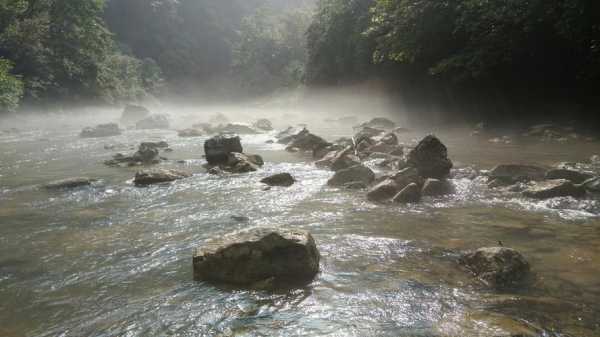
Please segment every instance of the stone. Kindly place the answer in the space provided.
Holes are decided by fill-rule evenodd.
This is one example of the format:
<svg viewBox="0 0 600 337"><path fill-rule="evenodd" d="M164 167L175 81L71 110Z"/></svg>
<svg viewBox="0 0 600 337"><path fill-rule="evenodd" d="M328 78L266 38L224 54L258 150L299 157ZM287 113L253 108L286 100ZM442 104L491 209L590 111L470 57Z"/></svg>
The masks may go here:
<svg viewBox="0 0 600 337"><path fill-rule="evenodd" d="M332 178L328 180L327 184L330 186L342 186L347 183L360 181L368 185L375 180L375 175L373 171L367 167L361 164L345 169L343 169L336 172Z"/></svg>
<svg viewBox="0 0 600 337"><path fill-rule="evenodd" d="M209 242L204 246L196 249L193 255L193 274L195 280L229 284L241 286L248 286L271 279L275 279L275 284L286 286L309 282L318 274L320 256L314 240L310 233L300 230L257 228L231 234Z"/></svg>
<svg viewBox="0 0 600 337"><path fill-rule="evenodd" d="M283 144L287 144L291 143L294 139L303 135L309 132L306 128L302 128L288 127L287 129L280 132L274 138L278 139L278 143Z"/></svg>
<svg viewBox="0 0 600 337"><path fill-rule="evenodd" d="M559 197L565 197L569 196L574 197L582 197L585 193L585 189L583 186L574 184L570 181L563 179L556 179L552 180L548 180L534 183L534 185L527 188L523 193L524 196L539 199L545 199Z"/></svg>
<svg viewBox="0 0 600 337"><path fill-rule="evenodd" d="M155 184L170 182L181 179L193 176L189 173L180 171L163 169L155 169L151 170L145 170L139 171L135 174L134 181L135 186L145 186Z"/></svg>
<svg viewBox="0 0 600 337"><path fill-rule="evenodd" d="M96 138L116 136L121 134L121 130L119 128L118 124L114 123L109 123L105 124L101 124L94 127L87 127L82 130L79 137L86 138Z"/></svg>
<svg viewBox="0 0 600 337"><path fill-rule="evenodd" d="M573 170L565 169L552 169L546 172L545 178L550 180L555 179L565 179L570 181L576 184L580 184L589 179L595 177L591 174L587 173Z"/></svg>
<svg viewBox="0 0 600 337"><path fill-rule="evenodd" d="M421 197L421 188L415 183L410 183L395 196L393 197L392 201L396 203L416 203L420 201Z"/></svg>
<svg viewBox="0 0 600 337"><path fill-rule="evenodd" d="M287 173L280 173L265 178L260 181L262 183L266 184L270 186L278 186L287 187L291 186L295 183L295 179L294 178L291 174Z"/></svg>
<svg viewBox="0 0 600 337"><path fill-rule="evenodd" d="M263 119L259 119L252 125L256 128L265 131L272 131L273 129L272 122L267 119L261 118Z"/></svg>
<svg viewBox="0 0 600 337"><path fill-rule="evenodd" d="M330 143L324 140L324 139L309 132L301 132L289 143L288 148L296 148L302 151L310 151L314 152L327 147L331 145Z"/></svg>
<svg viewBox="0 0 600 337"><path fill-rule="evenodd" d="M242 153L232 152L228 154L228 160L224 165L220 165L221 168L232 173L245 173L257 171L261 165L260 164L262 161L262 157L260 160L256 160L256 157L250 157Z"/></svg>
<svg viewBox="0 0 600 337"><path fill-rule="evenodd" d="M355 156L353 155L352 148L349 147L344 150L339 152L331 161L330 169L334 171L338 171L344 169L360 164L360 160Z"/></svg>
<svg viewBox="0 0 600 337"><path fill-rule="evenodd" d="M368 122L362 124L361 126L364 127L378 128L385 129L392 129L396 127L396 124L392 121L386 118L378 117L372 119Z"/></svg>
<svg viewBox="0 0 600 337"><path fill-rule="evenodd" d="M216 165L223 164L227 163L228 155L233 152L242 153L243 149L241 144L241 140L239 136L226 136L222 135L213 137L205 141L204 145L204 149L207 162L211 165Z"/></svg>
<svg viewBox="0 0 600 337"><path fill-rule="evenodd" d="M448 176L453 165L451 160L447 156L447 148L438 138L432 135L429 135L422 140L408 155L408 164L416 168L421 176L424 178L444 179Z"/></svg>
<svg viewBox="0 0 600 337"><path fill-rule="evenodd" d="M353 182L349 182L344 184L343 187L347 189L353 190L366 189L367 187L367 186L364 182L360 181L355 181Z"/></svg>
<svg viewBox="0 0 600 337"><path fill-rule="evenodd" d="M441 180L430 178L425 181L423 186L421 194L424 196L429 196L434 197L446 195L453 193L453 187L448 180Z"/></svg>
<svg viewBox="0 0 600 337"><path fill-rule="evenodd" d="M74 188L85 186L89 186L96 180L86 177L71 177L73 178L68 178L54 181L44 184L43 187L49 190L69 189Z"/></svg>
<svg viewBox="0 0 600 337"><path fill-rule="evenodd" d="M404 188L409 184L413 183L419 186L423 186L424 180L420 175L417 169L413 167L408 167L403 169L402 169L390 177L391 179L395 181L397 186L399 191Z"/></svg>
<svg viewBox="0 0 600 337"><path fill-rule="evenodd" d="M113 159L104 162L109 166L134 166L155 164L159 163L161 159L159 156L159 148L165 148L169 145L165 142L145 142L141 143L136 152L130 156L125 156L119 153L113 156Z"/></svg>
<svg viewBox="0 0 600 337"><path fill-rule="evenodd" d="M600 177L595 177L590 179L589 179L582 183L582 186L588 191L594 193L599 193L600 191Z"/></svg>
<svg viewBox="0 0 600 337"><path fill-rule="evenodd" d="M522 181L537 181L545 179L546 170L542 167L530 165L512 164L501 164L492 169L488 174L490 179L499 179L506 182L511 183Z"/></svg>
<svg viewBox="0 0 600 337"><path fill-rule="evenodd" d="M136 129L140 130L155 129L167 129L171 126L167 115L161 114L155 114L147 117L137 122L136 123Z"/></svg>
<svg viewBox="0 0 600 337"><path fill-rule="evenodd" d="M499 289L512 287L522 282L528 276L530 269L529 264L523 256L517 251L513 249L504 247L485 247L462 255L458 262L487 285L493 288Z"/></svg>
<svg viewBox="0 0 600 337"><path fill-rule="evenodd" d="M399 144L399 141L397 136L393 133L389 133L385 135L380 139L380 142L384 144L389 145L395 146Z"/></svg>
<svg viewBox="0 0 600 337"><path fill-rule="evenodd" d="M250 126L245 124L237 123L230 123L225 125L221 125L213 129L218 133L225 134L235 134L242 135L247 134L245 135L252 134L256 134L260 133L258 132Z"/></svg>
<svg viewBox="0 0 600 337"><path fill-rule="evenodd" d="M191 128L191 129L178 130L178 136L184 138L200 137L203 136L203 132L197 129Z"/></svg>
<svg viewBox="0 0 600 337"><path fill-rule="evenodd" d="M380 136L382 134L386 132L383 130L370 127L361 127L360 131L359 131L353 136L354 144L358 144L365 139L370 139L374 137Z"/></svg>
<svg viewBox="0 0 600 337"><path fill-rule="evenodd" d="M124 109L121 116L120 121L123 124L127 125L131 125L143 119L148 117L151 113L148 109L142 106L134 105L127 105Z"/></svg>
<svg viewBox="0 0 600 337"><path fill-rule="evenodd" d="M367 193L367 199L374 202L383 202L392 199L400 190L396 182L392 179L385 179L370 189Z"/></svg>

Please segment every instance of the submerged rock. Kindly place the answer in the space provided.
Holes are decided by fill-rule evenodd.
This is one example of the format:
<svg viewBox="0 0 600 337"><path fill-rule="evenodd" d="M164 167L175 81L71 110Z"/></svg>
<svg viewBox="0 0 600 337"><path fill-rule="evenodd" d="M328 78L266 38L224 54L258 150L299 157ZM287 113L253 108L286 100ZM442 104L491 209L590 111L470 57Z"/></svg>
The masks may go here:
<svg viewBox="0 0 600 337"><path fill-rule="evenodd" d="M179 130L178 132L178 136L184 138L199 137L203 136L203 134L201 130L195 129L191 128L193 129L189 129Z"/></svg>
<svg viewBox="0 0 600 337"><path fill-rule="evenodd" d="M488 175L491 180L498 179L502 181L505 181L509 184L522 181L529 181L533 180L536 181L545 179L546 170L541 167L531 165L511 164L501 164L503 165L498 165L490 171Z"/></svg>
<svg viewBox="0 0 600 337"><path fill-rule="evenodd" d="M599 193L600 191L600 177L594 177L596 178L592 178L585 181L582 185L587 191L594 193Z"/></svg>
<svg viewBox="0 0 600 337"><path fill-rule="evenodd" d="M258 228L250 230L227 235L221 239L209 242L206 246L199 248L193 254L194 279L200 281L207 281L245 286L250 286L258 282L264 283L265 280L273 279L275 284L284 285L303 283L311 281L319 271L319 262L320 256L313 238L310 233L300 230L276 229Z"/></svg>
<svg viewBox="0 0 600 337"><path fill-rule="evenodd" d="M86 138L92 138L109 137L119 135L121 134L121 131L116 123L109 123L105 124L101 124L94 127L87 127L82 130L79 137Z"/></svg>
<svg viewBox="0 0 600 337"><path fill-rule="evenodd" d="M167 115L159 114L154 114L156 115L151 115L141 120L136 123L136 129L140 130L153 129L167 129L171 126Z"/></svg>
<svg viewBox="0 0 600 337"><path fill-rule="evenodd" d="M120 122L126 125L134 124L139 121L143 119L148 117L151 113L148 109L142 106L132 105L127 105L124 109L121 116Z"/></svg>
<svg viewBox="0 0 600 337"><path fill-rule="evenodd" d="M408 155L408 164L416 168L421 176L424 178L444 179L448 176L453 165L451 160L447 157L447 148L438 138L432 135L429 135L422 140Z"/></svg>
<svg viewBox="0 0 600 337"><path fill-rule="evenodd" d="M295 183L295 179L294 178L291 174L287 173L280 173L268 177L261 180L260 182L266 184L270 186L280 186L287 187L291 186Z"/></svg>
<svg viewBox="0 0 600 337"><path fill-rule="evenodd" d="M330 186L342 186L348 183L353 182L362 182L368 185L375 180L375 175L373 171L367 167L361 164L345 169L343 169L336 172L332 178L328 180L327 184Z"/></svg>
<svg viewBox="0 0 600 337"><path fill-rule="evenodd" d="M588 173L567 169L552 169L547 172L545 176L546 179L565 179L570 181L576 184L580 184L589 179L594 177L593 175Z"/></svg>
<svg viewBox="0 0 600 337"><path fill-rule="evenodd" d="M403 189L409 184L413 183L419 186L423 186L424 180L420 175L417 169L413 167L408 167L399 171L390 177L392 179L396 182L399 190Z"/></svg>
<svg viewBox="0 0 600 337"><path fill-rule="evenodd" d="M262 118L264 119L259 119L252 125L256 128L265 131L272 131L273 129L272 122L267 119L266 119Z"/></svg>
<svg viewBox="0 0 600 337"><path fill-rule="evenodd" d="M416 203L420 201L421 197L421 188L415 183L410 183L397 194L392 200L393 202L398 203Z"/></svg>
<svg viewBox="0 0 600 337"><path fill-rule="evenodd" d="M502 247L486 247L465 254L460 258L459 263L490 287L499 289L513 286L523 281L529 273L530 268L529 264L521 254L514 249Z"/></svg>
<svg viewBox="0 0 600 337"><path fill-rule="evenodd" d="M381 202L392 199L400 190L396 182L392 179L385 179L370 189L367 193L367 199L374 202Z"/></svg>
<svg viewBox="0 0 600 337"><path fill-rule="evenodd" d="M243 149L241 144L241 140L239 136L222 136L213 137L205 141L204 145L204 149L207 162L211 165L227 164L229 154L233 152L242 153Z"/></svg>
<svg viewBox="0 0 600 337"><path fill-rule="evenodd" d="M137 172L134 179L134 184L138 186L145 186L155 184L170 182L181 179L193 176L189 173L180 171L163 169L155 169L153 170L145 170Z"/></svg>
<svg viewBox="0 0 600 337"><path fill-rule="evenodd" d="M257 155L247 155L242 153L232 152L228 154L228 158L226 163L219 166L224 170L234 173L245 173L257 171L264 163L263 159Z"/></svg>
<svg viewBox="0 0 600 337"><path fill-rule="evenodd" d="M434 197L446 195L453 193L453 187L450 182L446 180L440 180L431 178L426 180L424 184L421 192L423 196L429 196Z"/></svg>
<svg viewBox="0 0 600 337"><path fill-rule="evenodd" d="M557 197L565 197L569 196L574 197L580 197L585 195L585 189L583 186L574 184L570 181L563 179L555 179L553 180L548 180L540 182L537 182L532 186L523 191L523 195L527 197L541 199L545 199Z"/></svg>
<svg viewBox="0 0 600 337"><path fill-rule="evenodd" d="M86 177L75 177L71 178L68 178L54 181L44 184L43 187L49 190L53 190L66 189L75 188L90 185L97 180Z"/></svg>

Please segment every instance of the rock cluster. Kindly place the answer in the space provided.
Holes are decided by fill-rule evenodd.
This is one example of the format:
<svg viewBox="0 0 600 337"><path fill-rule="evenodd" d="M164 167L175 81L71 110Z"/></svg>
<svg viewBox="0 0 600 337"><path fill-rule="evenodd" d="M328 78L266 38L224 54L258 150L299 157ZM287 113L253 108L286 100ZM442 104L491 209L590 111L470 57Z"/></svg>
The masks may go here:
<svg viewBox="0 0 600 337"><path fill-rule="evenodd" d="M159 163L162 159L159 155L159 149L164 149L168 148L168 144L163 141L159 142L145 142L140 144L137 151L129 156L124 155L119 153L113 156L113 159L105 161L105 164L109 166L132 166L151 165Z"/></svg>
<svg viewBox="0 0 600 337"><path fill-rule="evenodd" d="M190 173L175 170L159 169L154 169L150 170L145 170L139 171L135 174L134 181L135 186L147 186L149 185L170 182L184 178L191 177Z"/></svg>
<svg viewBox="0 0 600 337"><path fill-rule="evenodd" d="M242 173L257 171L264 163L261 157L257 155L247 155L243 153L243 148L241 144L241 140L239 136L223 135L219 135L211 138L205 141L204 146L205 155L208 165L208 169L215 173L215 168L234 173Z"/></svg>

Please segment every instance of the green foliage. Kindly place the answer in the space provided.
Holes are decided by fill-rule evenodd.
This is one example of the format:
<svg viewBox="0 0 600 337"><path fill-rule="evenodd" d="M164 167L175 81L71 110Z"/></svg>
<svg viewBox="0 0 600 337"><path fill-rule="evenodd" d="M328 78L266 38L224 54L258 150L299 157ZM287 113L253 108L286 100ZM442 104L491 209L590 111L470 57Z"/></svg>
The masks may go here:
<svg viewBox="0 0 600 337"><path fill-rule="evenodd" d="M12 69L13 65L7 60L0 58L0 112L10 111L11 112L16 109L23 94L23 83L19 78L9 73Z"/></svg>
<svg viewBox="0 0 600 337"><path fill-rule="evenodd" d="M121 54L113 54L107 58L100 64L98 76L97 80L101 97L106 101L111 103L136 101L144 98L149 94L159 94L162 88L163 81L160 69L153 60L149 59L142 61L133 57Z"/></svg>

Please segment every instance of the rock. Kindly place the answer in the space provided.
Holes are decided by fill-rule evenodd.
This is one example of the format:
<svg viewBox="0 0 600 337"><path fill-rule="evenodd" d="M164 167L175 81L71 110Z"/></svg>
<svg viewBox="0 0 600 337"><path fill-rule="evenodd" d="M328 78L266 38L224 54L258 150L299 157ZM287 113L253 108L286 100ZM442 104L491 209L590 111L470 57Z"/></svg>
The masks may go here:
<svg viewBox="0 0 600 337"><path fill-rule="evenodd" d="M302 151L317 151L321 149L325 148L331 145L330 143L324 140L324 139L309 132L301 132L289 143L288 148L296 148Z"/></svg>
<svg viewBox="0 0 600 337"><path fill-rule="evenodd" d="M151 113L147 108L141 106L133 105L127 105L124 109L121 116L120 123L127 125L131 125L143 119L148 117Z"/></svg>
<svg viewBox="0 0 600 337"><path fill-rule="evenodd" d="M178 132L178 136L184 138L199 137L203 136L203 134L200 130L191 128L193 129L189 129L179 130Z"/></svg>
<svg viewBox="0 0 600 337"><path fill-rule="evenodd" d="M210 123L196 123L192 125L192 128L201 130L208 134L215 134L216 132L215 130Z"/></svg>
<svg viewBox="0 0 600 337"><path fill-rule="evenodd" d="M595 177L591 174L567 169L553 169L546 172L545 178L550 180L555 179L565 179L570 181L576 184L580 184L589 179Z"/></svg>
<svg viewBox="0 0 600 337"><path fill-rule="evenodd" d="M421 176L424 178L444 179L448 176L453 165L451 161L447 156L447 148L438 138L432 135L429 135L422 140L408 155L408 164L416 168Z"/></svg>
<svg viewBox="0 0 600 337"><path fill-rule="evenodd" d="M363 153L367 152L370 148L376 144L376 143L373 139L369 138L361 138L363 139L359 142L357 142L356 148L355 148L358 153Z"/></svg>
<svg viewBox="0 0 600 337"><path fill-rule="evenodd" d="M228 153L228 159L226 165L220 165L221 169L234 173L245 173L257 171L261 165L262 159L263 158L257 157L261 159L257 161L256 157L250 157L244 154L235 152Z"/></svg>
<svg viewBox="0 0 600 337"><path fill-rule="evenodd" d="M168 144L165 142L146 142L140 144L137 151L131 156L125 156L121 154L117 154L113 156L113 159L104 162L109 166L136 166L143 165L156 164L160 162L159 151L158 149L161 148L168 147Z"/></svg>
<svg viewBox="0 0 600 337"><path fill-rule="evenodd" d="M323 147L318 148L318 147L313 150L313 158L316 159L320 159L324 157L331 152L334 151L336 152L344 150L346 147L343 146L338 144L330 144L329 146Z"/></svg>
<svg viewBox="0 0 600 337"><path fill-rule="evenodd" d="M343 185L344 188L354 190L362 189L366 189L367 187L367 186L364 182L360 181L356 181L354 182L350 182Z"/></svg>
<svg viewBox="0 0 600 337"><path fill-rule="evenodd" d="M87 127L82 130L79 137L86 138L95 138L115 136L121 134L121 131L116 123L108 123L106 124L101 124L94 127Z"/></svg>
<svg viewBox="0 0 600 337"><path fill-rule="evenodd" d="M522 282L528 275L530 268L529 264L521 254L514 249L503 247L486 247L464 254L458 262L490 287L500 289L514 286Z"/></svg>
<svg viewBox="0 0 600 337"><path fill-rule="evenodd" d="M372 187L367 193L367 199L374 202L381 202L392 199L400 190L396 182L392 179L387 179Z"/></svg>
<svg viewBox="0 0 600 337"><path fill-rule="evenodd" d="M381 143L394 146L398 145L399 143L398 137L393 133L389 133L385 135L380 139L380 141Z"/></svg>
<svg viewBox="0 0 600 337"><path fill-rule="evenodd" d="M205 281L247 286L273 278L279 285L285 285L310 282L318 272L320 256L312 236L307 231L297 230L257 228L224 236L217 240L209 242L203 247L196 249L193 255L194 280Z"/></svg>
<svg viewBox="0 0 600 337"><path fill-rule="evenodd" d="M367 138L371 138L376 137L386 132L383 130L370 127L362 127L353 137L355 145L356 144L358 144L363 140Z"/></svg>
<svg viewBox="0 0 600 337"><path fill-rule="evenodd" d="M147 149L145 148L152 149L164 149L166 150L169 146L167 142L163 141L160 141L156 142L143 142L139 145L139 149Z"/></svg>
<svg viewBox="0 0 600 337"><path fill-rule="evenodd" d="M151 129L168 129L170 126L169 120L167 116L162 114L154 114L156 115L151 115L141 120L136 123L136 129L140 130Z"/></svg>
<svg viewBox="0 0 600 337"><path fill-rule="evenodd" d="M367 167L361 164L348 168L337 171L331 179L326 183L330 186L342 186L347 183L352 182L356 182L360 181L368 185L375 180L375 175L373 171Z"/></svg>
<svg viewBox="0 0 600 337"><path fill-rule="evenodd" d="M278 143L283 144L288 144L292 142L295 138L303 134L304 133L308 133L309 131L308 130L304 128L300 128L288 127L287 129L280 132L274 138L278 139Z"/></svg>
<svg viewBox="0 0 600 337"><path fill-rule="evenodd" d="M278 186L287 187L291 186L295 183L295 179L294 178L291 174L287 173L280 173L268 177L261 180L260 182L266 184L270 186Z"/></svg>
<svg viewBox="0 0 600 337"><path fill-rule="evenodd" d="M413 183L419 186L423 186L424 180L419 174L418 170L412 167L408 167L399 171L390 177L390 179L394 180L398 186L398 190L402 190L404 188L408 185Z"/></svg>
<svg viewBox="0 0 600 337"><path fill-rule="evenodd" d="M343 148L345 148L349 146L353 147L354 145L353 139L345 137L342 137L334 141L334 144L340 145Z"/></svg>
<svg viewBox="0 0 600 337"><path fill-rule="evenodd" d="M91 185L95 180L87 177L75 177L53 181L42 186L48 190L52 190L67 189L74 188Z"/></svg>
<svg viewBox="0 0 600 337"><path fill-rule="evenodd" d="M215 136L205 141L204 145L204 149L207 162L212 165L226 164L228 159L228 155L233 152L242 153L243 149L241 144L241 140L239 136Z"/></svg>
<svg viewBox="0 0 600 337"><path fill-rule="evenodd" d="M557 197L564 197L568 196L575 197L580 197L585 195L585 188L580 185L575 185L570 181L563 179L555 179L553 180L548 180L540 182L537 182L532 186L523 191L523 195L527 197L539 199L545 199Z"/></svg>
<svg viewBox="0 0 600 337"><path fill-rule="evenodd" d="M180 179L191 177L190 173L180 171L163 169L156 169L152 170L146 170L140 171L135 174L134 183L137 186L145 186L155 184L170 182Z"/></svg>
<svg viewBox="0 0 600 337"><path fill-rule="evenodd" d="M366 148L359 152L364 152L365 154L369 153L368 154L376 152L383 153L389 153L393 152L397 150L397 146L395 145L391 145L384 143L380 141L371 146Z"/></svg>
<svg viewBox="0 0 600 337"><path fill-rule="evenodd" d="M259 155L246 154L246 156L250 162L251 162L259 166L263 166L264 165L264 161L262 157Z"/></svg>
<svg viewBox="0 0 600 337"><path fill-rule="evenodd" d="M584 182L583 182L582 186L588 191L594 193L599 193L600 191L600 177L596 177L589 179Z"/></svg>
<svg viewBox="0 0 600 337"><path fill-rule="evenodd" d="M223 126L221 125L215 128L214 131L224 134L236 134L240 135L249 134L257 134L259 133L250 126L245 124L237 123L231 123Z"/></svg>
<svg viewBox="0 0 600 337"><path fill-rule="evenodd" d="M508 184L523 181L529 181L533 180L536 181L545 179L546 170L540 167L531 165L509 164L504 164L497 166L490 171L488 175L491 180L498 179L510 183Z"/></svg>
<svg viewBox="0 0 600 337"><path fill-rule="evenodd" d="M435 197L450 194L453 192L453 188L451 184L446 180L440 180L431 178L426 180L423 186L421 194L424 196L428 196Z"/></svg>
<svg viewBox="0 0 600 337"><path fill-rule="evenodd" d="M330 169L334 171L338 171L344 169L360 164L360 160L355 156L354 156L352 152L352 148L349 147L342 151L338 152L334 158L331 161Z"/></svg>
<svg viewBox="0 0 600 337"><path fill-rule="evenodd" d="M267 119L258 119L253 125L255 128L266 131L272 131L273 129L272 123Z"/></svg>
<svg viewBox="0 0 600 337"><path fill-rule="evenodd" d="M421 197L421 188L415 183L410 183L395 196L392 201L396 203L416 203L420 201Z"/></svg>
<svg viewBox="0 0 600 337"><path fill-rule="evenodd" d="M368 122L362 124L361 127L381 128L384 129L392 129L396 127L396 124L392 121L386 118L378 117L374 118Z"/></svg>

